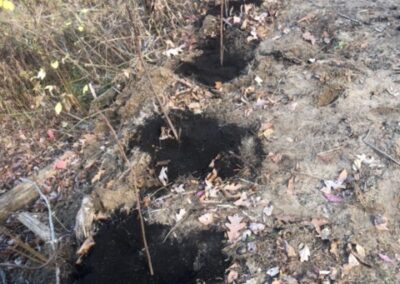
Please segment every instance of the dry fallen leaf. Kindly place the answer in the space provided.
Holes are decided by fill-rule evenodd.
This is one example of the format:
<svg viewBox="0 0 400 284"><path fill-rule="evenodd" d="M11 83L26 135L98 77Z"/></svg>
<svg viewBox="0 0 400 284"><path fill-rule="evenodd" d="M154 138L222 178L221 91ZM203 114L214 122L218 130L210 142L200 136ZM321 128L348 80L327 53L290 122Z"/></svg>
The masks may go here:
<svg viewBox="0 0 400 284"><path fill-rule="evenodd" d="M89 236L84 242L81 246L76 253L78 256L78 258L76 262L77 265L81 264L83 260L83 258L95 244L94 240L92 236Z"/></svg>
<svg viewBox="0 0 400 284"><path fill-rule="evenodd" d="M270 152L268 155L268 156L272 162L277 163L278 163L282 160L283 156L282 154L278 153L275 154L275 153Z"/></svg>
<svg viewBox="0 0 400 284"><path fill-rule="evenodd" d="M374 224L377 230L382 231L388 231L389 229L387 227L388 223L388 219L384 216L380 215L376 215L375 217L374 215Z"/></svg>
<svg viewBox="0 0 400 284"><path fill-rule="evenodd" d="M80 209L79 210L75 218L75 229L74 227L76 237L78 240L82 240L89 237L91 232L92 224L95 218L95 209L94 202L91 196L85 196L82 200Z"/></svg>
<svg viewBox="0 0 400 284"><path fill-rule="evenodd" d="M207 176L205 180L207 182L211 184L214 183L212 182L218 178L218 173L216 169L214 167L213 169Z"/></svg>
<svg viewBox="0 0 400 284"><path fill-rule="evenodd" d="M96 182L97 180L98 182L105 171L104 169L100 169L97 173L92 179L91 182L92 184Z"/></svg>
<svg viewBox="0 0 400 284"><path fill-rule="evenodd" d="M343 265L343 270L346 274L347 273L353 268L360 265L360 263L355 256L351 253L350 252L348 259L348 263Z"/></svg>
<svg viewBox="0 0 400 284"><path fill-rule="evenodd" d="M263 211L263 215L268 216L268 217L272 215L273 208L274 208L272 204L267 205L269 206L264 207Z"/></svg>
<svg viewBox="0 0 400 284"><path fill-rule="evenodd" d="M254 80L255 80L256 84L259 86L261 86L263 81L259 76L256 76Z"/></svg>
<svg viewBox="0 0 400 284"><path fill-rule="evenodd" d="M364 258L366 257L365 249L360 245L358 244L357 243L355 249L359 257Z"/></svg>
<svg viewBox="0 0 400 284"><path fill-rule="evenodd" d="M206 226L212 224L214 221L214 217L213 213L207 213L205 214L204 214L198 218L199 222Z"/></svg>
<svg viewBox="0 0 400 284"><path fill-rule="evenodd" d="M337 183L341 185L342 184L345 182L348 176L347 171L344 169L339 175L339 177L337 179Z"/></svg>
<svg viewBox="0 0 400 284"><path fill-rule="evenodd" d="M223 188L224 190L231 191L236 191L244 187L244 185L239 183L228 183L230 184L226 184Z"/></svg>
<svg viewBox="0 0 400 284"><path fill-rule="evenodd" d="M274 267L273 267L267 270L267 274L272 277L273 277L279 274L280 270L280 267L278 266Z"/></svg>
<svg viewBox="0 0 400 284"><path fill-rule="evenodd" d="M335 240L331 242L330 248L329 252L333 254L335 256L336 260L339 260L339 253L338 249L339 241L337 240Z"/></svg>
<svg viewBox="0 0 400 284"><path fill-rule="evenodd" d="M182 209L180 209L178 213L176 215L176 221L178 222L186 215L186 211L183 207Z"/></svg>
<svg viewBox="0 0 400 284"><path fill-rule="evenodd" d="M58 159L54 165L54 168L57 169L66 169L66 162L64 160L60 159L59 161Z"/></svg>
<svg viewBox="0 0 400 284"><path fill-rule="evenodd" d="M92 236L89 236L83 243L77 251L78 252L76 252L78 256L82 256L86 254L87 254L91 247L93 247L95 244L95 242Z"/></svg>
<svg viewBox="0 0 400 284"><path fill-rule="evenodd" d="M183 52L183 47L184 49L185 45L181 45L175 48L172 48L165 51L164 54L165 55L168 57L178 56L179 54Z"/></svg>
<svg viewBox="0 0 400 284"><path fill-rule="evenodd" d="M230 270L227 276L227 283L232 283L238 279L238 272L234 270Z"/></svg>
<svg viewBox="0 0 400 284"><path fill-rule="evenodd" d="M318 234L319 236L321 233L321 226L328 224L329 224L329 221L327 219L323 218L313 218L311 222Z"/></svg>
<svg viewBox="0 0 400 284"><path fill-rule="evenodd" d="M227 279L226 278L227 283L232 283L236 280L238 279L238 272L236 272L240 269L240 265L236 262L235 262L225 271L228 272Z"/></svg>
<svg viewBox="0 0 400 284"><path fill-rule="evenodd" d="M308 246L306 245L301 244L299 247L300 248L299 253L300 257L300 261L303 262L308 261L310 257L310 250Z"/></svg>
<svg viewBox="0 0 400 284"><path fill-rule="evenodd" d="M241 22L241 18L237 16L233 16L233 24L240 24Z"/></svg>
<svg viewBox="0 0 400 284"><path fill-rule="evenodd" d="M167 173L168 171L168 167L162 167L162 168L158 177L160 181L163 185L164 186L166 186L168 183L168 177Z"/></svg>
<svg viewBox="0 0 400 284"><path fill-rule="evenodd" d="M265 229L265 225L261 223L252 223L249 225L249 229L256 235L257 235Z"/></svg>
<svg viewBox="0 0 400 284"><path fill-rule="evenodd" d="M309 32L307 31L301 36L303 36L303 40L304 38L305 40L310 42L313 45L315 45L316 41L315 37Z"/></svg>
<svg viewBox="0 0 400 284"><path fill-rule="evenodd" d="M216 90L220 91L221 90L223 85L221 81L216 81L214 87Z"/></svg>
<svg viewBox="0 0 400 284"><path fill-rule="evenodd" d="M286 240L285 242L285 250L289 258L290 257L296 257L297 255L295 250Z"/></svg>
<svg viewBox="0 0 400 284"><path fill-rule="evenodd" d="M236 242L240 235L240 231L247 226L246 225L246 224L241 222L243 218L238 216L239 215L235 215L233 216L228 216L228 219L230 223L225 223L225 224L228 229L227 233L228 239L231 243L232 243Z"/></svg>
<svg viewBox="0 0 400 284"><path fill-rule="evenodd" d="M174 139L174 137L172 131L169 127L161 127L161 129L159 139L160 140Z"/></svg>
<svg viewBox="0 0 400 284"><path fill-rule="evenodd" d="M342 197L334 195L335 194L327 193L323 193L324 196L329 202L334 203L340 203L344 201Z"/></svg>
<svg viewBox="0 0 400 284"><path fill-rule="evenodd" d="M249 207L251 205L247 198L247 194L246 192L242 192L240 198L234 202L234 205L237 206Z"/></svg>
<svg viewBox="0 0 400 284"><path fill-rule="evenodd" d="M54 140L55 138L54 131L52 129L48 129L47 134L49 140Z"/></svg>
<svg viewBox="0 0 400 284"><path fill-rule="evenodd" d="M263 123L260 128L258 135L260 137L269 138L274 132L274 127L272 123L268 122L269 123Z"/></svg>
<svg viewBox="0 0 400 284"><path fill-rule="evenodd" d="M291 177L288 182L287 191L288 195L294 195L294 177Z"/></svg>
<svg viewBox="0 0 400 284"><path fill-rule="evenodd" d="M388 256L384 254L378 253L379 258L383 261L391 264L395 264L395 261Z"/></svg>

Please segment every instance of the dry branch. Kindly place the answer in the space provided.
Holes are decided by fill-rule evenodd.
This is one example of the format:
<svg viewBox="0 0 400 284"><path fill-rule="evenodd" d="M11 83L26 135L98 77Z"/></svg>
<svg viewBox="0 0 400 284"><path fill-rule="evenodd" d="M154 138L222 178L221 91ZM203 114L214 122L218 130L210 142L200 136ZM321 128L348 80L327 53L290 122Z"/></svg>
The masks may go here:
<svg viewBox="0 0 400 284"><path fill-rule="evenodd" d="M12 213L22 208L33 201L39 197L39 194L35 187L32 183L27 182L23 182L0 196L0 223L4 222L8 217ZM56 175L55 163L50 165L39 171L37 175L31 178L39 184L43 184L46 180ZM67 151L60 157L56 160L64 160L73 155L73 152Z"/></svg>
<svg viewBox="0 0 400 284"><path fill-rule="evenodd" d="M135 38L135 44L136 54L143 70L143 72L147 80L148 80L150 89L157 101L163 114L166 121L172 131L175 138L178 142L180 141L178 133L171 120L166 109L165 108L160 97L154 88L145 63L143 59L142 53L141 51L140 32L138 27L134 20L135 19L139 19L140 17L134 8L135 17L132 16L132 12L127 2L126 8L132 25Z"/></svg>
<svg viewBox="0 0 400 284"><path fill-rule="evenodd" d="M224 4L225 0L221 0L220 5L220 63L221 67L223 66L224 56L224 18Z"/></svg>
<svg viewBox="0 0 400 284"><path fill-rule="evenodd" d="M46 242L51 240L50 231L48 227L40 221L32 214L28 212L22 212L20 213L19 213L17 218L20 222L37 236L41 239Z"/></svg>
<svg viewBox="0 0 400 284"><path fill-rule="evenodd" d="M137 187L136 180L136 173L134 168L133 170L131 164L128 158L125 153L124 149L119 140L116 132L110 122L104 114L100 112L99 114L104 121L108 127L114 138L119 150L121 157L124 161L127 167L133 171L134 185L134 192L136 197L136 201L139 219L140 219L141 230L145 253L147 258L150 275L154 275L154 272L150 252L148 247L145 228L143 218L141 205L141 201L139 191ZM94 89L92 87L90 90L93 97L97 97Z"/></svg>

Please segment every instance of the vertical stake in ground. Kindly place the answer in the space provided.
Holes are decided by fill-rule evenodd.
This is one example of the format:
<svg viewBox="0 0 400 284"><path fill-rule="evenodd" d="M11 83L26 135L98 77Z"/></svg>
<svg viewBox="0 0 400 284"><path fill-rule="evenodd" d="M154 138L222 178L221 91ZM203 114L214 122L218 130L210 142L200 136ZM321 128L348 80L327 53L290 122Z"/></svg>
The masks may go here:
<svg viewBox="0 0 400 284"><path fill-rule="evenodd" d="M224 4L225 0L219 0L221 1L220 4L220 63L221 67L223 66L224 56L224 22L223 24L224 16Z"/></svg>
<svg viewBox="0 0 400 284"><path fill-rule="evenodd" d="M170 118L166 109L163 104L161 99L156 91L153 86L152 81L147 70L141 51L140 31L135 21L129 6L130 1L126 4L126 8L132 25L134 36L135 49L137 58L143 70L145 77L148 81L150 90L152 92L158 103L166 121L178 143L180 142L180 138L178 133L175 127ZM140 19L140 15L139 15L134 8L135 19Z"/></svg>

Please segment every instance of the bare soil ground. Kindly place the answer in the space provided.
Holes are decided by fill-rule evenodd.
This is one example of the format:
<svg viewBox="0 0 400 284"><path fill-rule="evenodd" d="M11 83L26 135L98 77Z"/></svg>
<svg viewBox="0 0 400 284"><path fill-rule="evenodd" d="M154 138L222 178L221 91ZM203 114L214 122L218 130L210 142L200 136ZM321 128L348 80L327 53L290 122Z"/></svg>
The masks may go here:
<svg viewBox="0 0 400 284"><path fill-rule="evenodd" d="M64 142L57 150L73 150L75 156L50 184L48 194L53 197L58 233L61 237L63 280L72 283L103 283L132 281L128 268L134 268L139 260L142 265L136 271L146 273L146 261L141 248L139 226L124 230L131 217L110 217L115 210L134 213L136 199L132 187L140 188L145 218L155 259L157 278L142 277L141 283L172 283L171 275L160 272L191 273L190 279L174 278L178 283L243 283L399 283L400 253L399 225L400 123L399 117L400 75L400 8L396 0L325 1L321 0L291 1L266 0L246 5L248 27L243 27L243 18L237 24L226 24L226 66L218 67L219 40L213 33L215 12L210 12L191 27L198 44L167 60L164 67L149 67L149 77L130 82L114 99L111 107L105 113L119 136L118 146L103 120L94 118L79 125L79 139ZM90 222L88 227L96 243L77 267L75 251L85 238L75 241L75 219L84 196L88 201L92 220L100 217L114 220ZM1 268L10 283L54 281L53 266L36 270ZM6 165L20 163L24 153L5 152L0 167L2 187L8 190L19 175L27 175L30 169L24 167L21 174ZM150 91L150 84L161 95L181 136L181 143L175 141ZM11 217L7 223L29 243L36 238ZM182 270L172 272L168 259L183 259L190 263L178 264ZM46 208L39 201L31 207L45 220ZM125 255L120 259L111 252L132 250L132 259ZM132 164L128 168L121 157L120 145ZM11 150L10 132L0 138ZM210 275L208 263L218 268L219 275ZM2 249L6 252L10 240L2 236ZM4 259L15 261L16 255L3 253ZM170 254L181 255L183 249L192 255L170 258ZM209 234L215 244L208 243L204 234ZM48 158L55 154L47 151Z"/></svg>

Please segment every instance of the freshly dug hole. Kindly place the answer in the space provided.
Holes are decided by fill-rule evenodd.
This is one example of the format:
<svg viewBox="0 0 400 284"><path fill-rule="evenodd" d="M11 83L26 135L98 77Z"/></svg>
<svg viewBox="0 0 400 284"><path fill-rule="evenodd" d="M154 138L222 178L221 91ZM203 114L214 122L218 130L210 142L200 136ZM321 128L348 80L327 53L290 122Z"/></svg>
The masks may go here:
<svg viewBox="0 0 400 284"><path fill-rule="evenodd" d="M202 53L198 56L194 57L191 62L181 62L179 66L176 69L176 73L183 76L192 78L206 85L214 86L217 81L222 82L227 82L239 76L247 66L254 58L254 51L256 47L256 43L247 43L246 39L247 35L246 33L235 27L225 31L224 42L224 56L223 67L220 63L220 47L219 38L208 38L202 41L198 48Z"/></svg>
<svg viewBox="0 0 400 284"><path fill-rule="evenodd" d="M219 155L219 159L215 160L214 167L218 172L218 176L222 178L232 177L245 167L250 167L252 174L256 174L256 169L260 167L262 159L264 155L262 148L261 141L256 137L251 129L241 127L235 124L223 124L217 119L197 114L187 111L175 111L170 113L171 120L180 133L180 144L173 137L160 141L161 128L168 126L162 116L156 116L151 118L138 128L130 143L129 148L138 147L143 151L150 153L152 160L150 166L156 169L156 173L158 176L162 167L168 167L168 177L171 182L179 177L191 175L198 178L203 178L212 170L209 166L211 161ZM251 143L245 143L243 142L251 139ZM246 152L243 158L243 152Z"/></svg>
<svg viewBox="0 0 400 284"><path fill-rule="evenodd" d="M201 231L190 234L182 240L169 239L163 244L163 239L169 231L170 227L158 224L147 225L146 230L149 247L152 258L155 275L150 277L144 250L139 222L136 213L127 216L120 214L116 216L110 221L102 225L97 235L94 237L96 244L85 260L82 266L78 268L79 272L74 283L94 283L98 284L105 283L141 283L168 284L173 283L188 284L196 283L197 279L210 283L223 283L224 273L229 264L222 252L224 238L223 233L214 231Z"/></svg>
<svg viewBox="0 0 400 284"><path fill-rule="evenodd" d="M198 45L196 49L200 54L196 56L190 61L184 61L179 64L176 69L176 73L183 76L190 77L206 85L214 86L216 82L228 82L240 75L254 58L254 51L258 44L257 41L248 42L247 37L249 36L247 32L241 30L239 26L225 24L223 35L223 43L224 55L223 64L221 67L220 54L221 50L220 39L220 5L212 2L210 2L206 15L202 17L199 23L200 30L198 31L199 37L197 41ZM254 4L257 6L261 5L262 1L239 0L241 1L229 1L229 7L226 7L225 16L232 15L240 15L243 11L243 5L248 4Z"/></svg>

